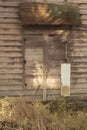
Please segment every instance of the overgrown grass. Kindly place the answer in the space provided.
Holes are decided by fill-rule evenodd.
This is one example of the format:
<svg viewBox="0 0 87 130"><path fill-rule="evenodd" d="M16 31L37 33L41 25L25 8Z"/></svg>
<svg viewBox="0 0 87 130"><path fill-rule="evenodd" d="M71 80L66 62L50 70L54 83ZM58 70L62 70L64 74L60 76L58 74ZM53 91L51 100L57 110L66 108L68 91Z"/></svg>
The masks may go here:
<svg viewBox="0 0 87 130"><path fill-rule="evenodd" d="M58 101L41 103L42 102L33 102L31 103L28 98L23 97L17 98L5 97L7 98L1 98L0 101L0 130L87 130L87 111L85 107L81 107L78 102L67 102L67 100L63 98L59 98Z"/></svg>

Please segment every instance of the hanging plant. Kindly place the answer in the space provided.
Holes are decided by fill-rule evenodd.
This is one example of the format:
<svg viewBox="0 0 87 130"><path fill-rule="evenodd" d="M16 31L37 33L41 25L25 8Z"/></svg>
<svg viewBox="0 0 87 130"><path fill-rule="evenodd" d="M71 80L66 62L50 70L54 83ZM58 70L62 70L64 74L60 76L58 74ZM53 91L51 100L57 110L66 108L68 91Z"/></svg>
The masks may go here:
<svg viewBox="0 0 87 130"><path fill-rule="evenodd" d="M57 5L59 4L47 3L34 3L31 2L27 3L21 3L20 6L20 13L21 19L24 24L31 24L36 25L34 24L43 25L56 25L63 24L68 25L66 24L73 25L77 25L81 24L80 16L79 11L79 9L77 5L65 4Z"/></svg>

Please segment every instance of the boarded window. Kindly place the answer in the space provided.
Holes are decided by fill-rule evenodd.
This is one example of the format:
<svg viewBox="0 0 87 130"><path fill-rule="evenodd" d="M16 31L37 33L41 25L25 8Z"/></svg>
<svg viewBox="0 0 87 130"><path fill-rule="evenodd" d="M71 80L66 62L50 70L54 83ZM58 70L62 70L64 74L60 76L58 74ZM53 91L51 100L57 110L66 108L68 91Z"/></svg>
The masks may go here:
<svg viewBox="0 0 87 130"><path fill-rule="evenodd" d="M44 101L47 97L47 99L51 98L50 99L56 98L60 92L61 82L60 76L61 70L61 63L63 63L65 59L65 48L62 44L60 38L59 40L60 32L61 34L63 30L58 30L58 34L56 35L54 34L55 30L51 30L47 31L46 29L36 29L32 28L30 29L25 29L25 59L26 63L25 66L25 81L26 89L28 89L33 90L33 94L36 95L40 94L41 96L42 94ZM64 41L64 37L60 37L63 39Z"/></svg>

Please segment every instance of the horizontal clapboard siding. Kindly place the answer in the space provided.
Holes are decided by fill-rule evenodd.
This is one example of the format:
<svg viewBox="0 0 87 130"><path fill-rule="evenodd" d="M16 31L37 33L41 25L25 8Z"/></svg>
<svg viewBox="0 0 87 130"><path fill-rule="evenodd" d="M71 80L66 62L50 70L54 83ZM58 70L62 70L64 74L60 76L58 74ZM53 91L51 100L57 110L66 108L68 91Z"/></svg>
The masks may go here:
<svg viewBox="0 0 87 130"><path fill-rule="evenodd" d="M87 96L87 1L85 0L82 1L80 0L79 1L73 0L74 3L80 3L79 5L80 11L82 22L82 26L78 27L73 27L71 32L72 36L70 40L69 41L70 45L69 43L70 55L70 59L72 67L71 74L71 95L74 96ZM72 1L68 0L69 2L73 2Z"/></svg>
<svg viewBox="0 0 87 130"><path fill-rule="evenodd" d="M21 26L18 21L20 21L19 14L19 10L18 5L20 1L15 0L13 1L9 0L3 1L5 0L0 0L0 94L1 92L0 96L6 96L6 93L4 92L8 91L8 94L9 96L10 94L9 90L10 91L13 91L12 95L11 93L12 96L14 92L15 91L20 90L22 90L23 83L22 81L23 75L22 77L23 71L23 64L22 43L22 37Z"/></svg>

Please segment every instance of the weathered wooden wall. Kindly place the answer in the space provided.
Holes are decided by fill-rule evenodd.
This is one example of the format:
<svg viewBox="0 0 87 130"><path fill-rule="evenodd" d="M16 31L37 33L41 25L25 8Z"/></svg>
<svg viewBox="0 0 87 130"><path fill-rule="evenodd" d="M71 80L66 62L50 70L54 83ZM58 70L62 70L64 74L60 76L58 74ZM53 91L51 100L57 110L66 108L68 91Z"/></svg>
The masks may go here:
<svg viewBox="0 0 87 130"><path fill-rule="evenodd" d="M22 83L23 65L23 56L22 49L23 51L22 42L22 37L20 21L19 14L18 5L20 1L15 0L13 1L9 0L3 1L5 0L0 0L0 96L10 95L14 95L18 89L18 91L21 91L22 89Z"/></svg>
<svg viewBox="0 0 87 130"><path fill-rule="evenodd" d="M42 99L44 94L43 89L44 83L42 79L47 79L44 75L44 65L48 67L45 68L50 70L47 74L48 79L47 92L47 99L56 99L60 93L61 84L60 73L60 64L65 61L64 52L64 48L57 44L58 42L58 37L59 36L55 37L48 35L57 29L47 27L44 29L41 27L36 28L34 27L29 27L27 28L22 26L19 13L19 3L23 1L30 1L30 0L5 0L0 0L0 96L26 95L30 95L36 99L38 98ZM78 27L72 27L71 35L72 35L69 41L69 53L70 57L69 57L72 68L71 71L71 96L79 96L77 95L83 96L87 96L87 35L87 1L85 0L66 0L69 2L78 4L80 8L80 12L82 21L82 25ZM64 2L64 0L47 0L47 2ZM45 0L36 0L38 3L39 1L42 2ZM46 47L48 49L43 49ZM45 55L46 53L47 51L47 55Z"/></svg>
<svg viewBox="0 0 87 130"><path fill-rule="evenodd" d="M72 34L69 45L70 53L70 60L72 68L70 69L72 69L71 72L72 70L71 77L71 95L76 96L80 95L81 96L87 96L87 0L69 0L67 1L75 3L79 5L81 17L82 23L82 25L78 27L72 27L71 36Z"/></svg>

